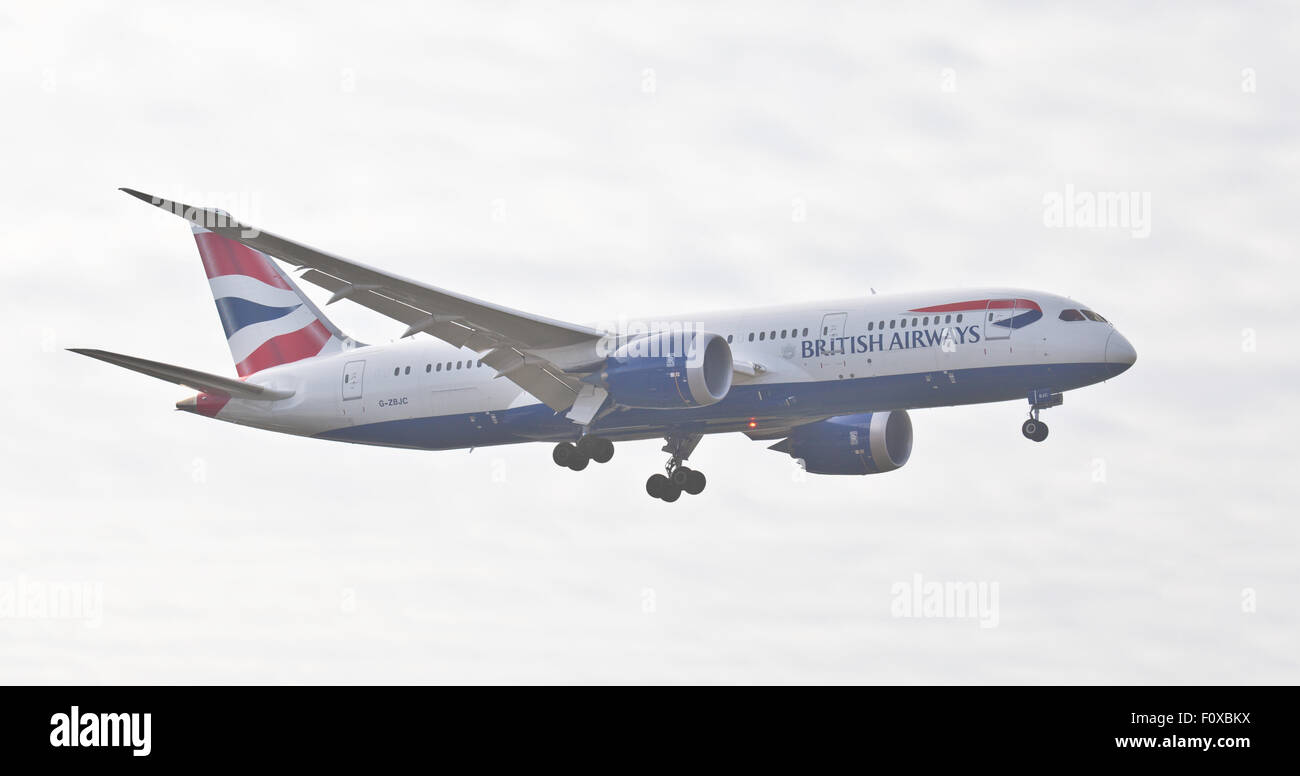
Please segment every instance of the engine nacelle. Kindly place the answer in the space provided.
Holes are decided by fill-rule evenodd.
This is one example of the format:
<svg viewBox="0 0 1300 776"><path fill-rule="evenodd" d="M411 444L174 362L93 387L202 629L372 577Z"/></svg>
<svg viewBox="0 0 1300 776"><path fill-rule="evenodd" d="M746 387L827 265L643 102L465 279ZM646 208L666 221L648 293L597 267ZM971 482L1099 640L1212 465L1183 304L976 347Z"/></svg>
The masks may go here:
<svg viewBox="0 0 1300 776"><path fill-rule="evenodd" d="M648 335L622 345L607 360L598 377L617 405L645 409L673 409L712 405L726 397L731 387L733 375L733 361L730 347L724 338L714 333L678 332Z"/></svg>
<svg viewBox="0 0 1300 776"><path fill-rule="evenodd" d="M787 439L771 447L803 460L806 472L818 474L860 475L891 471L904 465L910 457L913 439L912 426L907 411L897 410L875 413L841 416L795 428Z"/></svg>

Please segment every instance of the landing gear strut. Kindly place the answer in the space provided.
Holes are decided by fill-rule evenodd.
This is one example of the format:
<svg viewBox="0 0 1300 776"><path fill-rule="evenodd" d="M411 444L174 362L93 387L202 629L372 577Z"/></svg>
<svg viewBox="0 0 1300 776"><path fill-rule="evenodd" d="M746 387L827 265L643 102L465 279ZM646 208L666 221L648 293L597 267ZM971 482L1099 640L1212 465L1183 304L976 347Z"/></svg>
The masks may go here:
<svg viewBox="0 0 1300 776"><path fill-rule="evenodd" d="M671 455L665 467L665 474L654 474L647 480L646 491L651 497L674 503L682 494L697 495L703 491L707 483L704 473L685 467L684 462L700 440L702 435L696 434L670 434L667 438L667 443L663 449Z"/></svg>
<svg viewBox="0 0 1300 776"><path fill-rule="evenodd" d="M1047 438L1049 431L1047 424L1039 419L1039 411L1063 404L1063 396L1059 393L1054 393L1049 389L1036 389L1030 392L1028 399L1030 404L1029 419L1022 424L1022 434L1027 438L1036 442L1042 442Z"/></svg>
<svg viewBox="0 0 1300 776"><path fill-rule="evenodd" d="M580 471L586 468L589 462L606 463L614 456L614 445L610 440L600 437L587 435L580 438L576 444L568 442L562 442L556 445L552 453L553 461L558 465L576 471Z"/></svg>

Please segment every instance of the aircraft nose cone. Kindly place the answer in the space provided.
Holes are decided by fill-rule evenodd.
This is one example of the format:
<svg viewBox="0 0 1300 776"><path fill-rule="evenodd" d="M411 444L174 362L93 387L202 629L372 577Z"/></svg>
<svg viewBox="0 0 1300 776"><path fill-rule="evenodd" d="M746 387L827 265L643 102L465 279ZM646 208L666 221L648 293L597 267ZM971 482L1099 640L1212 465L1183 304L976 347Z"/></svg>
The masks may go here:
<svg viewBox="0 0 1300 776"><path fill-rule="evenodd" d="M1106 361L1112 375L1117 375L1125 371L1135 363L1137 357L1135 349L1129 341L1117 331L1110 334L1106 344L1105 355Z"/></svg>

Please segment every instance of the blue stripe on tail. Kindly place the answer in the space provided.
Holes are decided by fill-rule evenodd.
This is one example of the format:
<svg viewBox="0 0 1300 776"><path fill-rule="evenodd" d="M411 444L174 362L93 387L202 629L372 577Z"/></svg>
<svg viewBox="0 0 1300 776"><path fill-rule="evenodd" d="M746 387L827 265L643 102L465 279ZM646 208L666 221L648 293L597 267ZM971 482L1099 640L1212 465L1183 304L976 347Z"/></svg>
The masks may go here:
<svg viewBox="0 0 1300 776"><path fill-rule="evenodd" d="M244 327L254 324L277 319L289 314L302 305L296 305L285 307L272 307L263 305L238 297L224 297L215 300L219 315L227 338Z"/></svg>

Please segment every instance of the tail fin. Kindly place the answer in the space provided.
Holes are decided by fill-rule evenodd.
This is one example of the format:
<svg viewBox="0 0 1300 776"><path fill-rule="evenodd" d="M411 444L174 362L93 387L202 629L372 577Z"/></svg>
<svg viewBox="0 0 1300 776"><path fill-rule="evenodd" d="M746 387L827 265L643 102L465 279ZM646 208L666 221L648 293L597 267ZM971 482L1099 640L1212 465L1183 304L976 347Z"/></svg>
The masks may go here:
<svg viewBox="0 0 1300 776"><path fill-rule="evenodd" d="M238 374L243 378L270 367L343 351L352 342L336 328L269 256L203 228L193 225L195 239Z"/></svg>

